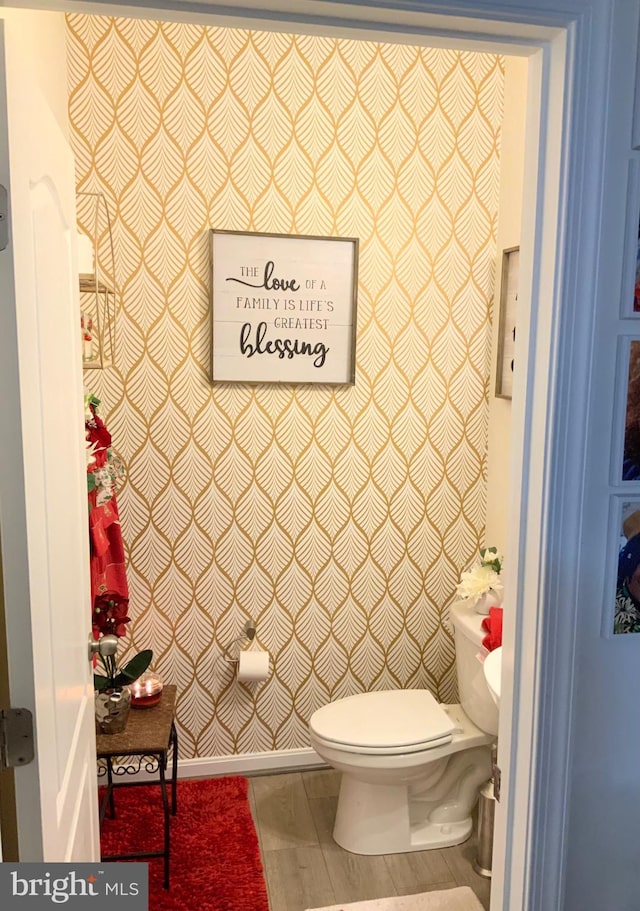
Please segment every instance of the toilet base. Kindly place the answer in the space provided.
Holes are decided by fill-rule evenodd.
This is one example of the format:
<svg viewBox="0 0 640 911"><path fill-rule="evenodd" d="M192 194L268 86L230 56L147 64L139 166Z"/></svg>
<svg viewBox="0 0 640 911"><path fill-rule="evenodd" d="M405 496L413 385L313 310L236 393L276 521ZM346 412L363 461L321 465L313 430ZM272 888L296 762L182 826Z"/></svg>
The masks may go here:
<svg viewBox="0 0 640 911"><path fill-rule="evenodd" d="M368 782L343 771L333 836L337 844L352 853L367 855L402 853L453 846L464 842L471 834L473 825L471 815L481 787L491 775L489 747L478 747L451 756L437 776L438 780L421 789L419 781L409 784L385 784Z"/></svg>

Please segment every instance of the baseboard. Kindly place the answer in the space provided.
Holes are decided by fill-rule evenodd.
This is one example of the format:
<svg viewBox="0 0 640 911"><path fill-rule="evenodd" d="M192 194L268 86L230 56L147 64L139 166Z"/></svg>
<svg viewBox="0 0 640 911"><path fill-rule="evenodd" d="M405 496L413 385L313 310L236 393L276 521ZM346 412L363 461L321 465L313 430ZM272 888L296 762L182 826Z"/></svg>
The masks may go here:
<svg viewBox="0 0 640 911"><path fill-rule="evenodd" d="M269 751L246 754L235 754L179 760L178 765L178 777L182 779L211 777L234 774L247 775L257 775L327 767L327 765L311 747L289 750ZM127 775L127 780L143 780L158 781L158 773L149 773L142 770L136 773ZM119 765L114 762L114 776L125 775L124 771L119 773ZM170 774L170 762L167 773Z"/></svg>
<svg viewBox="0 0 640 911"><path fill-rule="evenodd" d="M311 748L302 748L289 750L269 751L246 754L233 754L221 756L196 758L179 761L179 777L189 778L235 774L263 774L326 767L324 760Z"/></svg>

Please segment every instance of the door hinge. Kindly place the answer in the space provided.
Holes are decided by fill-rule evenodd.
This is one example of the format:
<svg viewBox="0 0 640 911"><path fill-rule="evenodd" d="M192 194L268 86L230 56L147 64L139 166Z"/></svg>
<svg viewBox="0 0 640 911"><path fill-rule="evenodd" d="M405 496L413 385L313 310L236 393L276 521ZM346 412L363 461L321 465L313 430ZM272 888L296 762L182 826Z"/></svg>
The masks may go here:
<svg viewBox="0 0 640 911"><path fill-rule="evenodd" d="M0 710L0 771L13 767L29 764L34 758L34 738L32 713L24 708Z"/></svg>
<svg viewBox="0 0 640 911"><path fill-rule="evenodd" d="M3 251L8 246L9 238L9 234L8 225L9 221L8 216L8 194L6 188L0 184L0 251Z"/></svg>

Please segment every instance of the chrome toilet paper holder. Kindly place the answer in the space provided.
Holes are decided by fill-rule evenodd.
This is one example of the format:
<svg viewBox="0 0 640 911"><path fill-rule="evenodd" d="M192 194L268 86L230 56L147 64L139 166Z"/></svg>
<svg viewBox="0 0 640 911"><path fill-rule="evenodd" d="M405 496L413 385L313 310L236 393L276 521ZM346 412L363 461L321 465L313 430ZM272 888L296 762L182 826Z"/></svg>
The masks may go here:
<svg viewBox="0 0 640 911"><path fill-rule="evenodd" d="M252 620L248 620L245 625L243 634L235 639L227 646L222 650L221 657L228 663L235 664L239 664L239 657L232 657L229 650L233 645L247 641L251 643L254 639L256 634L256 627Z"/></svg>

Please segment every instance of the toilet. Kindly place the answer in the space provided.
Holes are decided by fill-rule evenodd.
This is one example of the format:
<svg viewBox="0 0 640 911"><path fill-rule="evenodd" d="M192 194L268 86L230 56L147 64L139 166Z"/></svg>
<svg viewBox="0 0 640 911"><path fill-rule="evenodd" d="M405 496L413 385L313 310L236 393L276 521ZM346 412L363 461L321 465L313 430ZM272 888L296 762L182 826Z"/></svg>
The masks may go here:
<svg viewBox="0 0 640 911"><path fill-rule="evenodd" d="M460 704L440 705L429 691L416 689L374 691L341 698L316 710L309 720L311 745L322 759L342 773L333 837L340 846L355 854L376 855L416 851L455 845L467 840L472 830L471 815L481 788L491 777L491 748L498 731L498 711L487 687L481 664L486 652L482 645L482 616L465 602L456 602L451 608Z"/></svg>

